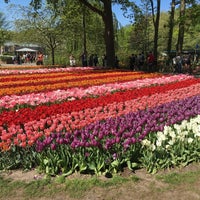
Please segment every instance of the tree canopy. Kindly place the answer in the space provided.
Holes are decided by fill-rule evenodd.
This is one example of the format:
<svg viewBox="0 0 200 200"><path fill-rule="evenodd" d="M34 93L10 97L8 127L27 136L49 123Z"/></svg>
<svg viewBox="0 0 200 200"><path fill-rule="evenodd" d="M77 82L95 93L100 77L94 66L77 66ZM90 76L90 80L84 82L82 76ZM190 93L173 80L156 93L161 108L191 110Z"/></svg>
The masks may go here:
<svg viewBox="0 0 200 200"><path fill-rule="evenodd" d="M126 0L121 1L117 0L62 0L46 0L46 6L51 9L59 23L59 24L52 23L53 27L50 24L45 27L46 22L39 28L41 24L39 17L44 1L40 0L29 0L33 10L21 22L17 22L19 27L26 27L18 24L24 23L28 17L32 16L31 22L32 28L28 27L27 31L31 37L31 31L38 33L39 29L44 37L40 43L49 49L59 50L58 55L61 55L61 52L76 53L79 58L82 52L90 54L98 52L101 56L106 53L108 60L108 67L115 67L115 55L124 56L128 57L128 54L153 51L157 58L157 51L162 51L175 49L179 46L180 49L189 48L194 48L194 46L200 42L197 36L199 31L199 4L194 0L181 0L183 1L172 0L174 3L174 17L171 12L160 12L160 0L141 0L141 4ZM124 12L124 14L132 20L132 24L125 27L120 27L115 16L112 11L112 6L115 4L119 4ZM51 38L51 43L53 40L52 35L57 37L55 44L55 46L51 44L51 49L47 44L44 44L45 38ZM185 2L184 12L180 15L181 9L180 5L181 2ZM27 38L23 37L29 41L32 37ZM44 19L53 20L43 16ZM34 27L32 22L36 22Z"/></svg>

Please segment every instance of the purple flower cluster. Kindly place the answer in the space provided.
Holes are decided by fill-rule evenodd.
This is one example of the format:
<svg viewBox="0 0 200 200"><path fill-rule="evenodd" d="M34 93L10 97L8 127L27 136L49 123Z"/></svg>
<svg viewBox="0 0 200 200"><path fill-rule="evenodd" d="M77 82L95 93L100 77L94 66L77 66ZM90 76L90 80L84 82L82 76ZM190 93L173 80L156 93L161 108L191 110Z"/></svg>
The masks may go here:
<svg viewBox="0 0 200 200"><path fill-rule="evenodd" d="M179 123L183 120L186 120L199 114L200 114L200 96L192 96L194 97L187 98L183 100L175 101L152 108L135 112L131 112L123 116L118 117L114 118L109 118L106 120L96 122L89 125L85 127L81 130L76 130L72 133L53 133L49 136L43 139L43 141L37 141L36 146L37 151L42 151L46 147L50 146L52 150L56 149L57 145L65 144L70 146L73 150L79 147L94 147L101 148L108 151L115 152L126 150L132 145L143 140L146 136L148 134L152 132L163 131L165 125L169 126L173 124Z"/></svg>

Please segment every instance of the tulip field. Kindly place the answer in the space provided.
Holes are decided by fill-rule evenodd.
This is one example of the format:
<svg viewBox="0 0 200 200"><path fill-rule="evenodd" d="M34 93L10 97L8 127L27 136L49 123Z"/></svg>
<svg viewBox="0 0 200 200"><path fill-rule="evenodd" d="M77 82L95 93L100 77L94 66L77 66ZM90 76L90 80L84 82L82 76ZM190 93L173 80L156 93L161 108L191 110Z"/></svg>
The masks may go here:
<svg viewBox="0 0 200 200"><path fill-rule="evenodd" d="M127 166L131 171L143 167L150 173L154 173L161 169L170 168L176 166L185 166L192 162L200 162L200 79L186 74L174 74L146 73L137 71L95 69L91 67L67 67L63 68L20 69L0 70L0 170L19 169L29 169L36 168L42 172L51 175L61 174L66 176L75 172L97 174L113 174L121 171Z"/></svg>

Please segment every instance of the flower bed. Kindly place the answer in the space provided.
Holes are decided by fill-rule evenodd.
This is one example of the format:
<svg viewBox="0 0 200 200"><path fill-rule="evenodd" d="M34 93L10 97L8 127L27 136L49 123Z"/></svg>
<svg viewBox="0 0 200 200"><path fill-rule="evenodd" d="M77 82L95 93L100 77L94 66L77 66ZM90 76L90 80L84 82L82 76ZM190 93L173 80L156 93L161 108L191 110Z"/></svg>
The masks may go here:
<svg viewBox="0 0 200 200"><path fill-rule="evenodd" d="M172 167L176 165L185 165L194 161L199 161L200 145L200 79L187 75L165 75L153 73L147 74L140 72L135 72L95 70L91 68L59 68L55 69L13 70L0 72L2 78L0 82L1 87L0 92L0 169L27 168L37 167L48 174L55 175L59 173L67 176L75 171L91 173L115 173L128 166L130 170L140 167L144 167L151 173L163 168Z"/></svg>

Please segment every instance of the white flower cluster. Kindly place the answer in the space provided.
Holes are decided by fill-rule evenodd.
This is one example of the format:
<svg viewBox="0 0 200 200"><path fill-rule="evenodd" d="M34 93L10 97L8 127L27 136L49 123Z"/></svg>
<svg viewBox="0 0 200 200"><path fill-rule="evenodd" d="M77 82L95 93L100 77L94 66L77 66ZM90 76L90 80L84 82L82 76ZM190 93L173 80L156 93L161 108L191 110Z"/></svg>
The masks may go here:
<svg viewBox="0 0 200 200"><path fill-rule="evenodd" d="M200 140L200 115L198 115L194 118L192 118L188 120L183 120L181 124L175 124L171 126L165 126L163 132L160 131L156 133L156 139L153 135L153 137L148 137L151 139L145 139L141 142L143 147L149 148L150 150L154 151L156 148L169 149L178 142L182 142L190 144L195 140Z"/></svg>

